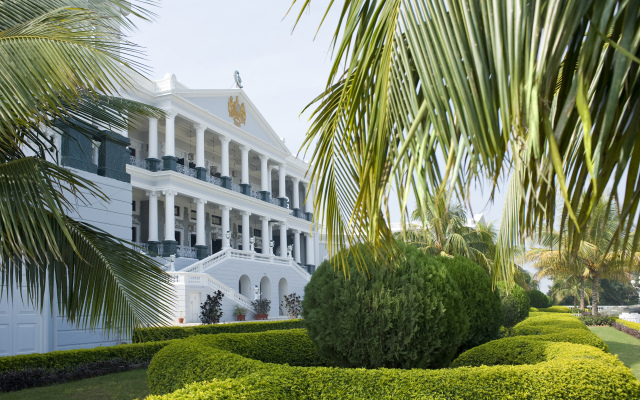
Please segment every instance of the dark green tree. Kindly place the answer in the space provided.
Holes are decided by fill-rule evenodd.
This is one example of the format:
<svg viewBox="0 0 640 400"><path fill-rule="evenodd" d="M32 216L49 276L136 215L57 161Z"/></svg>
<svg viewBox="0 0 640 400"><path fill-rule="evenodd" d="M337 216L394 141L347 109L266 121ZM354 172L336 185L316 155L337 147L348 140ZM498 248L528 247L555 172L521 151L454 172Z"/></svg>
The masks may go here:
<svg viewBox="0 0 640 400"><path fill-rule="evenodd" d="M225 295L219 290L215 292L213 296L207 294L207 299L201 306L201 310L200 319L203 324L215 324L219 322L223 314L222 309L222 299Z"/></svg>

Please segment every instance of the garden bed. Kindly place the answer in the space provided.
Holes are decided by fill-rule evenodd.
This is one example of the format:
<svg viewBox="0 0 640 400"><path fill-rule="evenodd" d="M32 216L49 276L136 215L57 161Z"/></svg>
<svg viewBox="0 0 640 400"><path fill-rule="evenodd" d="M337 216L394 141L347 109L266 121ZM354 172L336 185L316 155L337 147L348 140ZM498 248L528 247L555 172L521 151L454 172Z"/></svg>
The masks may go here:
<svg viewBox="0 0 640 400"><path fill-rule="evenodd" d="M435 370L336 368L325 367L304 330L296 330L232 335L200 336L175 342L161 350L152 361L148 371L149 388L155 400L224 398L285 399L437 398L457 399L532 398L549 398L631 399L640 397L640 384L616 357L606 353L609 348L575 317L559 314L537 314L517 325L512 329L516 336L497 340L470 350L459 357L475 360L471 362L454 361L453 365L474 365ZM514 359L513 349L520 349L522 357Z"/></svg>

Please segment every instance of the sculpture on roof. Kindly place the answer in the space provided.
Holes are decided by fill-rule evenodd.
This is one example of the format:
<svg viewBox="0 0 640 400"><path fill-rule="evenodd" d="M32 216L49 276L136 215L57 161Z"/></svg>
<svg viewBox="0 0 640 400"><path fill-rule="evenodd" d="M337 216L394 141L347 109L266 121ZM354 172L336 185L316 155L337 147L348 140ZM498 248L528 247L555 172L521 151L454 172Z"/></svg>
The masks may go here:
<svg viewBox="0 0 640 400"><path fill-rule="evenodd" d="M244 103L240 104L237 95L234 102L233 96L230 96L228 104L229 117L233 118L234 122L236 126L240 127L241 125L246 123L246 112Z"/></svg>

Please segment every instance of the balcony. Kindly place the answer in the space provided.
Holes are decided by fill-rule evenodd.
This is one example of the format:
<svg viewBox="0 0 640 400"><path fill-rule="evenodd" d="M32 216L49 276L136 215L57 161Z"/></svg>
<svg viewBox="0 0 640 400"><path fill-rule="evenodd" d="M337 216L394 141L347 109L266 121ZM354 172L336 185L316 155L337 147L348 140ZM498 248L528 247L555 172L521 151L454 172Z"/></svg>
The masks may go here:
<svg viewBox="0 0 640 400"><path fill-rule="evenodd" d="M258 199L283 208L288 209L288 203L287 199L273 198L269 192L256 191L252 189L251 185L240 185L229 181L225 186L225 181L220 177L214 176L207 173L202 180L217 186ZM134 156L130 156L128 162L129 165L148 170L154 172L159 170L156 163L151 161ZM181 164L176 164L175 171L195 179L199 179L197 170ZM310 221L313 220L304 214L311 214L300 212L299 215L292 213L291 215Z"/></svg>

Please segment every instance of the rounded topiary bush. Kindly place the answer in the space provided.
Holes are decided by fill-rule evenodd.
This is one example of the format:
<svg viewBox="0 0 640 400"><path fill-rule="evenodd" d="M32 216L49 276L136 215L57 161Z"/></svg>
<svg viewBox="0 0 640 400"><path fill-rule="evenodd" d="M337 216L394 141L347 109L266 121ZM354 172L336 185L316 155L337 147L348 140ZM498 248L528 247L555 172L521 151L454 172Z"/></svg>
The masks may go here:
<svg viewBox="0 0 640 400"><path fill-rule="evenodd" d="M500 296L502 300L502 304L504 316L504 327L511 327L528 317L530 308L529 298L523 288L517 285L515 285L507 292L503 285L500 289Z"/></svg>
<svg viewBox="0 0 640 400"><path fill-rule="evenodd" d="M539 290L532 290L527 292L530 302L530 307L541 308L546 308L551 306L552 304L550 297L545 294Z"/></svg>
<svg viewBox="0 0 640 400"><path fill-rule="evenodd" d="M368 272L358 271L353 249L344 254L349 269L348 276L335 270L329 262L324 262L313 275L306 287L302 307L305 326L320 355L330 365L345 367L385 368L432 368L446 366L456 354L461 344L467 337L469 323L462 297L455 282L446 269L436 258L425 254L422 250L399 243L404 256L394 262L392 267L376 264L363 245L358 248Z"/></svg>
<svg viewBox="0 0 640 400"><path fill-rule="evenodd" d="M498 292L492 290L492 280L485 270L475 263L467 258L459 256L454 258L442 257L438 258L446 267L450 274L456 282L463 298L470 324L468 333L461 347L462 351L485 343L498 337L500 327L503 323L504 319L500 297Z"/></svg>

